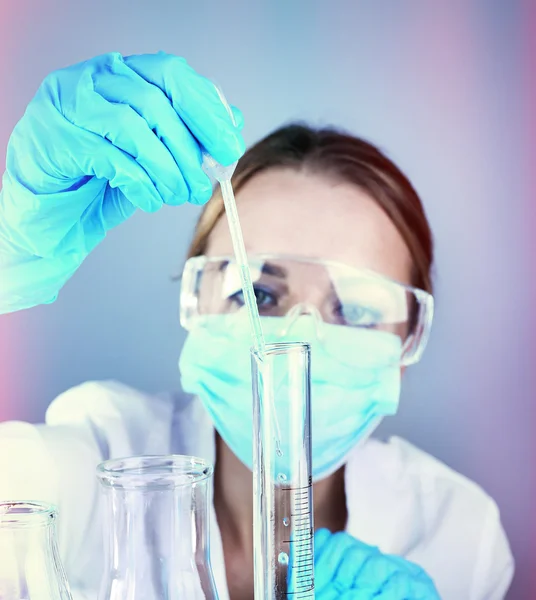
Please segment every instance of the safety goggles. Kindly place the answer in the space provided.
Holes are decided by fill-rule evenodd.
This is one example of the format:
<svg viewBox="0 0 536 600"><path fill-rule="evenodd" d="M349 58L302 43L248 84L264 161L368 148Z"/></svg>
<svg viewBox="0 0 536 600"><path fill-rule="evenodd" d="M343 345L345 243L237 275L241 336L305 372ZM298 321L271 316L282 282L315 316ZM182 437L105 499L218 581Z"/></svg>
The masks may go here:
<svg viewBox="0 0 536 600"><path fill-rule="evenodd" d="M351 361L348 355L353 333L371 330L400 337L401 353L398 362L404 366L416 363L423 353L430 331L433 314L433 297L423 290L402 284L371 271L358 269L333 261L281 255L253 255L248 257L252 281L261 318L277 316L277 328L270 327L271 332L277 331L279 339L287 338L296 323L306 316L313 320L315 337L332 354L344 354L345 363ZM240 270L232 256L216 257L199 256L188 259L183 270L180 301L181 325L188 330L198 326L211 326L215 316L220 316L219 323L232 329L238 318L247 318L241 286ZM339 341L341 331L348 343L328 345L333 327L337 327Z"/></svg>

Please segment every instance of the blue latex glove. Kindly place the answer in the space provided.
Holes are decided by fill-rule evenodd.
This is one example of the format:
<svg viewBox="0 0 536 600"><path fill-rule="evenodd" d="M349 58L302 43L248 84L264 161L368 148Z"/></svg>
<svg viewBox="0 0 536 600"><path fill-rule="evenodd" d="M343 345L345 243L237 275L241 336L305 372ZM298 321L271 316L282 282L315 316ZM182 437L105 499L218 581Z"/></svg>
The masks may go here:
<svg viewBox="0 0 536 600"><path fill-rule="evenodd" d="M233 124L212 83L195 72L184 59L162 53L127 57L110 53L53 73L46 78L12 134L7 151L7 163L0 200L0 313L53 301L63 285L93 248L103 239L107 231L124 221L139 208L148 212L156 211L164 204L205 203L212 194L211 182L201 168L201 146L223 165L233 164L243 153L245 147L240 132L243 117L233 108L237 128Z"/></svg>
<svg viewBox="0 0 536 600"><path fill-rule="evenodd" d="M332 534L326 529L320 529L315 534L315 597L319 600L441 600L432 581L420 567L397 556L382 554L377 548L366 545L344 532Z"/></svg>

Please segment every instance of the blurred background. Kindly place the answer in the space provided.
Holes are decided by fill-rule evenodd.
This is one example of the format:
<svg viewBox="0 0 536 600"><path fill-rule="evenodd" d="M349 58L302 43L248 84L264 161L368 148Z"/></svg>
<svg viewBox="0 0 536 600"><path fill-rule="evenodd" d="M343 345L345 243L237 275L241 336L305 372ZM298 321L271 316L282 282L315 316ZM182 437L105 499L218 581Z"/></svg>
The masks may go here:
<svg viewBox="0 0 536 600"><path fill-rule="evenodd" d="M86 3L67 0L0 0L0 162L3 166L10 132L47 72L110 50L128 54L163 50L186 57L197 70L217 81L246 117L245 138L249 144L281 124L294 119L341 126L380 145L405 170L423 198L436 237L437 318L426 357L407 373L400 413L382 425L381 435L400 434L480 484L498 502L517 562L517 575L509 598L527 600L534 597L535 519L536 337L535 232L536 218L534 161L536 156L536 4L533 0L431 1L370 0L356 1L269 0L258 2L93 0ZM109 235L63 290L56 304L0 317L0 419L42 420L49 401L67 388L87 380L112 378L149 392L179 388L177 362L184 336L178 322L178 285L169 278L180 270L199 208L188 206L151 215L139 214Z"/></svg>

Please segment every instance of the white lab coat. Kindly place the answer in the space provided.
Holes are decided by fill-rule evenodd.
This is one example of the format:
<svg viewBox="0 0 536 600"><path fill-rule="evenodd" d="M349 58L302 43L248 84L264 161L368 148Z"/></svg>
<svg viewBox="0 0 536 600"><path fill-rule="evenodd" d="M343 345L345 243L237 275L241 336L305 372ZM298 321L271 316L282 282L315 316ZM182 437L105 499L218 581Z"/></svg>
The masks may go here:
<svg viewBox="0 0 536 600"><path fill-rule="evenodd" d="M201 403L193 397L174 398L170 396L150 397L115 382L90 382L66 391L49 406L44 426L11 421L0 425L0 499L30 499L53 502L60 511L59 540L60 552L76 599L95 600L103 571L100 487L95 475L95 466L105 459L143 454L189 454L215 461L214 428ZM394 438L386 443L371 439L351 454L346 470L346 486L348 513L347 531L355 537L388 553L398 554L422 566L434 580L443 600L499 600L504 597L513 576L514 564L496 504L476 485L402 439ZM211 533L212 566L220 600L229 600L220 533L212 508Z"/></svg>

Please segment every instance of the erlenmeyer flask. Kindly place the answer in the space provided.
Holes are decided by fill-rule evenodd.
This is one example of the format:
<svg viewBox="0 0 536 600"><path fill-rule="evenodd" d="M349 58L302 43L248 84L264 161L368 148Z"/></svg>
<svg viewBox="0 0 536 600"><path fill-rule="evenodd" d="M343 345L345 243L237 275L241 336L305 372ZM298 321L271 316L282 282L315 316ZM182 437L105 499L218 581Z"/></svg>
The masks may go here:
<svg viewBox="0 0 536 600"><path fill-rule="evenodd" d="M0 600L72 600L65 574L60 561L56 540L56 524L57 514L53 507L43 503L19 501L2 501L0 505Z"/></svg>
<svg viewBox="0 0 536 600"><path fill-rule="evenodd" d="M105 570L98 600L218 600L209 558L209 502L213 471L212 465L201 459L185 456L144 456L106 461L96 469L102 486L105 503Z"/></svg>

